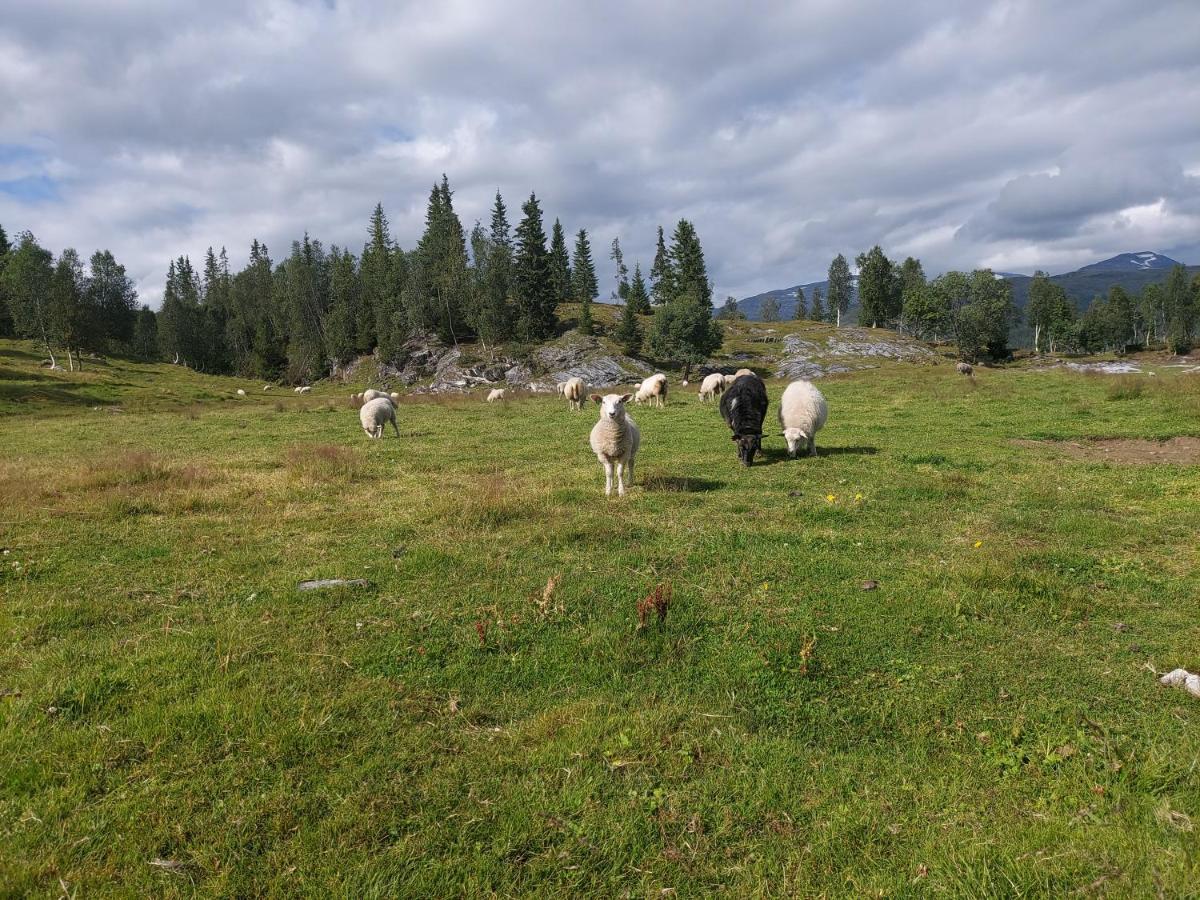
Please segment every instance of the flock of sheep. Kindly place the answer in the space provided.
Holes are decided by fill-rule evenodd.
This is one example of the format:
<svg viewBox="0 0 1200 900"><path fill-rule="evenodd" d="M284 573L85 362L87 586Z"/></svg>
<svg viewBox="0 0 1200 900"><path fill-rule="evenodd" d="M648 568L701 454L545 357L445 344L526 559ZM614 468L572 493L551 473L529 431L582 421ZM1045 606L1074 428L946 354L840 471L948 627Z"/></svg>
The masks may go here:
<svg viewBox="0 0 1200 900"><path fill-rule="evenodd" d="M558 393L568 401L572 410L582 410L586 398L600 405L600 416L590 433L589 444L605 471L605 496L611 496L615 479L618 496L623 496L633 480L635 462L642 434L625 407L629 401L659 408L666 407L669 381L666 375L659 372L643 380L634 393L588 394L582 378L573 377L558 385ZM732 433L741 463L749 467L760 450L768 402L765 382L750 369L741 369L733 375L711 374L703 378L698 397L704 403L720 397L720 412ZM792 458L802 452L815 454L815 435L825 424L828 413L826 400L817 388L808 381L798 380L787 385L780 402L779 421ZM370 389L350 397L359 407L360 424L369 438L380 439L389 422L399 438L396 410L399 394ZM503 400L506 392L500 388L489 391L487 402Z"/></svg>

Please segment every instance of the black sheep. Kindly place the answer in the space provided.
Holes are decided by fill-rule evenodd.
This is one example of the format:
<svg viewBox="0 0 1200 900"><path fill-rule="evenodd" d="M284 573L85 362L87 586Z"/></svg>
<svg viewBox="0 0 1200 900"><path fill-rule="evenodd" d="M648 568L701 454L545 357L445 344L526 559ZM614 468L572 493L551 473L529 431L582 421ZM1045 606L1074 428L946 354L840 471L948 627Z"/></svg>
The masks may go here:
<svg viewBox="0 0 1200 900"><path fill-rule="evenodd" d="M768 399L765 385L762 379L754 374L747 374L737 378L721 397L720 410L723 417L733 432L732 439L738 443L739 458L743 465L750 466L756 453L761 451L762 428L768 405Z"/></svg>

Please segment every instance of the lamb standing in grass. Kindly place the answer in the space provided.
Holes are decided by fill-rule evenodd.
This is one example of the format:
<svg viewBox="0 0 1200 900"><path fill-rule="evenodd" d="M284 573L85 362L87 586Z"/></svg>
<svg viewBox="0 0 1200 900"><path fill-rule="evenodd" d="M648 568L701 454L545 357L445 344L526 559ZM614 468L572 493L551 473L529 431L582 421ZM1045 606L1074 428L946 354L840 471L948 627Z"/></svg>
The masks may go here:
<svg viewBox="0 0 1200 900"><path fill-rule="evenodd" d="M486 401L489 402L503 401L505 397L505 389L492 389L487 396Z"/></svg>
<svg viewBox="0 0 1200 900"><path fill-rule="evenodd" d="M605 470L605 495L611 497L614 465L616 470L618 495L624 497L626 476L631 487L633 482L635 457L640 444L640 430L626 412L625 405L630 398L629 394L611 394L602 396L594 394L589 398L601 405L600 416L590 435L590 445Z"/></svg>
<svg viewBox="0 0 1200 900"><path fill-rule="evenodd" d="M701 401L709 401L714 399L724 391L726 386L725 377L719 373L713 373L708 375L703 380L699 392L699 397Z"/></svg>
<svg viewBox="0 0 1200 900"><path fill-rule="evenodd" d="M311 386L301 386L295 388L295 393L302 394L308 394L311 390Z"/></svg>
<svg viewBox="0 0 1200 900"><path fill-rule="evenodd" d="M395 407L387 396L371 399L360 408L360 421L363 428L369 437L376 439L382 438L385 425L389 422L393 425L398 439L399 436Z"/></svg>
<svg viewBox="0 0 1200 900"><path fill-rule="evenodd" d="M961 375L969 376L973 376L973 367L968 363L964 361L961 361L956 364L956 372Z"/></svg>
<svg viewBox="0 0 1200 900"><path fill-rule="evenodd" d="M582 378L578 377L571 377L565 382L559 385L558 389L561 395L565 397L569 402L572 410L582 410L586 388Z"/></svg>
<svg viewBox="0 0 1200 900"><path fill-rule="evenodd" d="M657 407L661 408L665 406L668 389L668 380L666 375L662 373L657 373L643 380L634 397L636 403L653 402Z"/></svg>
<svg viewBox="0 0 1200 900"><path fill-rule="evenodd" d="M783 434L787 442L789 455L795 459L803 445L807 454L815 455L815 433L825 425L828 413L827 402L819 390L807 380L797 380L787 386L780 401L779 418Z"/></svg>

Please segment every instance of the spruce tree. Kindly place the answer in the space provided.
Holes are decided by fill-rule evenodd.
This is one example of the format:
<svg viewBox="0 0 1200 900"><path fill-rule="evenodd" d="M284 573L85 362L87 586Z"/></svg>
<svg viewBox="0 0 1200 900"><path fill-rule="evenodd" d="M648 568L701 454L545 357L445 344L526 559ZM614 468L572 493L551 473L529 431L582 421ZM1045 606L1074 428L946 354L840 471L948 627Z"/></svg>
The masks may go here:
<svg viewBox="0 0 1200 900"><path fill-rule="evenodd" d="M649 298L645 282L641 272L640 263L635 263L634 277L629 289L626 304L632 306L635 314L644 315L651 313Z"/></svg>
<svg viewBox="0 0 1200 900"><path fill-rule="evenodd" d="M852 292L852 278L848 263L844 256L839 253L829 267L827 293L828 317L840 326L841 318L849 309Z"/></svg>
<svg viewBox="0 0 1200 900"><path fill-rule="evenodd" d="M361 316L361 281L355 259L349 250L341 251L336 247L332 247L330 255L330 304L325 325L325 338L328 355L333 362L340 365L348 362L358 353L357 336L357 326Z"/></svg>
<svg viewBox="0 0 1200 900"><path fill-rule="evenodd" d="M812 297L809 318L814 321L824 322L826 318L826 314L823 302L821 289L815 286L812 291Z"/></svg>
<svg viewBox="0 0 1200 900"><path fill-rule="evenodd" d="M144 304L136 313L130 349L132 354L135 359L146 362L151 362L159 359L159 353L157 331L157 317L154 311Z"/></svg>
<svg viewBox="0 0 1200 900"><path fill-rule="evenodd" d="M324 321L328 306L328 288L327 257L320 242L310 238L307 232L301 241L293 242L291 255L283 265L281 291L288 317L287 379L297 384L323 376L327 370L328 352L325 344Z"/></svg>
<svg viewBox="0 0 1200 900"><path fill-rule="evenodd" d="M10 336L15 334L15 329L2 284L0 282L0 336ZM0 225L0 275L2 275L6 259L12 249L11 245L2 225Z"/></svg>
<svg viewBox="0 0 1200 900"><path fill-rule="evenodd" d="M778 322L780 319L780 306L777 300L773 296L769 296L762 301L760 308L760 320L764 322Z"/></svg>
<svg viewBox="0 0 1200 900"><path fill-rule="evenodd" d="M550 269L552 288L556 303L565 303L571 301L573 293L571 262L565 242L564 230L560 222L556 217L552 230L550 249Z"/></svg>
<svg viewBox="0 0 1200 900"><path fill-rule="evenodd" d="M664 304L675 295L674 278L674 273L665 242L663 228L659 225L657 233L656 252L650 272L650 294L652 305L659 306Z"/></svg>
<svg viewBox="0 0 1200 900"><path fill-rule="evenodd" d="M628 302L631 286L628 279L628 270L623 259L623 254L618 237L614 237L610 251L610 258L613 262L615 267L615 278L617 286L614 296L624 301Z"/></svg>
<svg viewBox="0 0 1200 900"><path fill-rule="evenodd" d="M534 195L522 205L523 217L516 229L516 248L513 263L513 291L515 304L517 336L524 340L539 341L553 337L557 323L555 311L557 306L551 281L550 264L540 206Z"/></svg>
<svg viewBox="0 0 1200 900"><path fill-rule="evenodd" d="M112 253L106 250L95 252L90 259L90 275L87 282L91 305L95 308L100 325L100 330L106 349L127 348L132 340L137 311L137 293L132 280L126 273L125 267L117 263Z"/></svg>
<svg viewBox="0 0 1200 900"><path fill-rule="evenodd" d="M412 255L412 263L408 268L403 291L403 303L409 324L414 328L433 330L443 340L457 343L458 337L467 333L467 318L463 302L469 291L465 238L461 223L454 210L447 178L443 175L441 183L433 188L427 208L426 228Z"/></svg>
<svg viewBox="0 0 1200 900"><path fill-rule="evenodd" d="M588 237L586 229L580 229L576 237L572 274L572 293L581 306L578 328L581 334L593 334L592 303L599 290Z"/></svg>
<svg viewBox="0 0 1200 900"><path fill-rule="evenodd" d="M480 339L487 343L503 341L511 335L513 318L509 301L512 278L512 240L506 207L501 196L497 190L493 207L485 255L475 263L483 266L481 293L473 326Z"/></svg>
<svg viewBox="0 0 1200 900"><path fill-rule="evenodd" d="M694 227L689 221L682 219L677 223L669 253L671 278L671 284L674 296L690 295L695 297L703 304L711 307L711 284L708 278L702 247Z"/></svg>
<svg viewBox="0 0 1200 900"><path fill-rule="evenodd" d="M396 258L399 250L394 243L390 234L390 226L381 204L377 204L369 221L368 240L361 255L360 272L362 286L358 320L355 335L356 348L359 353L365 353L378 346L381 357L386 361L391 361L403 340L406 330L406 320L401 304L401 285L397 276L399 269Z"/></svg>
<svg viewBox="0 0 1200 900"><path fill-rule="evenodd" d="M796 306L793 315L793 320L802 320L807 318L808 312L804 292L802 287L798 287L796 293Z"/></svg>
<svg viewBox="0 0 1200 900"><path fill-rule="evenodd" d="M619 343L626 356L636 356L641 352L643 340L643 332L639 317L638 309L633 300L633 294L641 278L639 269L636 265L634 282L630 286L630 296L622 307L621 317L614 337Z"/></svg>

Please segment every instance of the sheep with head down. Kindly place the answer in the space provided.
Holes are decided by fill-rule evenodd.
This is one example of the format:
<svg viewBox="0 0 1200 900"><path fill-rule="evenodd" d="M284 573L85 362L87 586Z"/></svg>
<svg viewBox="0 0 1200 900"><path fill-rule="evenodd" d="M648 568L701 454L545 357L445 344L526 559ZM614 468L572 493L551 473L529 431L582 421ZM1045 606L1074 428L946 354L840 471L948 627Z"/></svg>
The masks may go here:
<svg viewBox="0 0 1200 900"><path fill-rule="evenodd" d="M761 451L761 444L763 424L768 406L768 399L765 384L757 375L753 373L736 378L732 386L721 396L720 409L722 416L732 431L732 439L737 443L739 458L743 465L749 467L753 462L755 455Z"/></svg>
<svg viewBox="0 0 1200 900"><path fill-rule="evenodd" d="M586 391L586 386L582 378L578 377L571 377L557 386L557 390L564 398L568 400L572 410L582 410L584 400Z"/></svg>
<svg viewBox="0 0 1200 900"><path fill-rule="evenodd" d="M359 409L361 425L368 436L374 439L382 438L385 425L390 422L394 428L397 438L400 436L396 419L396 408L388 396L372 398Z"/></svg>
<svg viewBox="0 0 1200 900"><path fill-rule="evenodd" d="M709 401L720 395L726 389L725 378L721 373L711 373L703 379L699 392L699 397L701 401Z"/></svg>
<svg viewBox="0 0 1200 900"><path fill-rule="evenodd" d="M788 385L781 398L778 413L783 435L787 442L789 455L794 458L803 450L810 455L816 455L815 435L825 424L828 414L827 402L819 390L807 380L797 380Z"/></svg>
<svg viewBox="0 0 1200 900"><path fill-rule="evenodd" d="M660 408L665 407L668 390L668 380L666 375L662 373L656 373L642 381L634 397L636 404L651 403Z"/></svg>

